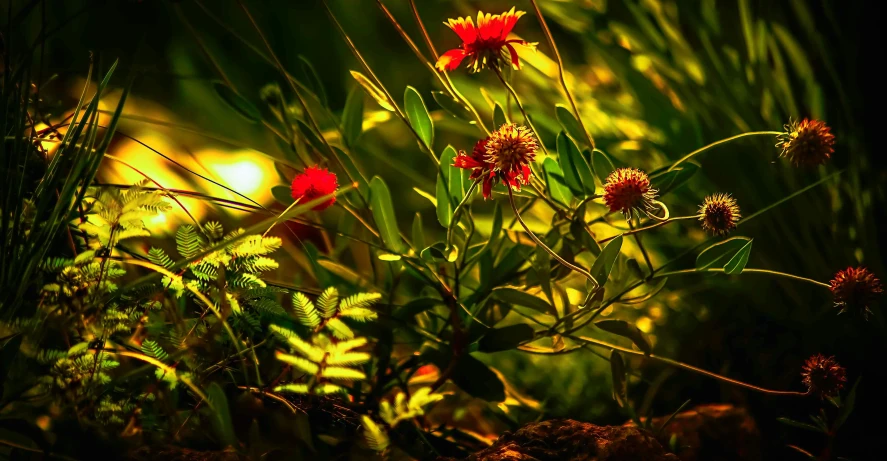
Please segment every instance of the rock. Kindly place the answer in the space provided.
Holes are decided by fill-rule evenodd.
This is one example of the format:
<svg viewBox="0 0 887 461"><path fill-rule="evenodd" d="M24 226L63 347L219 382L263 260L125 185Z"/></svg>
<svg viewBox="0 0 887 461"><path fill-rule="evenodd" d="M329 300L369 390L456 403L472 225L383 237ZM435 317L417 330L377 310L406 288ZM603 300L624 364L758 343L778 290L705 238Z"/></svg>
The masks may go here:
<svg viewBox="0 0 887 461"><path fill-rule="evenodd" d="M560 419L527 424L513 433L506 432L491 446L467 457L467 461L622 461L633 460L656 461L680 461L677 457L668 453L658 441L649 433L636 427L624 426L600 426L568 419Z"/></svg>
<svg viewBox="0 0 887 461"><path fill-rule="evenodd" d="M761 435L754 420L746 409L727 404L706 404L678 414L674 418L657 438L662 445L669 446L671 438L675 437L675 453L684 461L735 461L758 460L762 458L761 449ZM652 427L655 432L668 417L653 418Z"/></svg>
<svg viewBox="0 0 887 461"><path fill-rule="evenodd" d="M199 451L171 445L162 447L154 447L144 446L134 452L129 459L131 461L147 461L151 460L174 461L245 461L249 459L245 456L239 454L232 449L221 451Z"/></svg>

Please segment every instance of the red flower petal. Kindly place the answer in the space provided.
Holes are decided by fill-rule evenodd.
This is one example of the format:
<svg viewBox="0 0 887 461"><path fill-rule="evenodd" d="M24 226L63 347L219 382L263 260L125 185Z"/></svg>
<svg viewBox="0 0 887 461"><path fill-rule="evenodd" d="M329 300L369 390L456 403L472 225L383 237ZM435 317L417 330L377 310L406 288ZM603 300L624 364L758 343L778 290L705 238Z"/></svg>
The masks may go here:
<svg viewBox="0 0 887 461"><path fill-rule="evenodd" d="M448 71L452 71L458 68L461 63L468 54L462 48L450 50L441 55L436 64L436 68L441 71L445 70Z"/></svg>
<svg viewBox="0 0 887 461"><path fill-rule="evenodd" d="M317 198L335 193L338 187L337 178L335 174L330 172L325 168L320 168L316 166L306 168L304 172L295 176L292 183L291 189L293 199L305 202L309 202ZM313 209L318 211L328 208L336 201L336 197L330 197L329 199L314 206Z"/></svg>
<svg viewBox="0 0 887 461"><path fill-rule="evenodd" d="M472 43L478 39L478 33L470 17L465 18L450 19L445 24L457 34L464 43Z"/></svg>
<svg viewBox="0 0 887 461"><path fill-rule="evenodd" d="M517 52L511 44L512 43L506 43L505 45L507 48L510 54L511 62L514 68L516 69L520 69L520 63Z"/></svg>

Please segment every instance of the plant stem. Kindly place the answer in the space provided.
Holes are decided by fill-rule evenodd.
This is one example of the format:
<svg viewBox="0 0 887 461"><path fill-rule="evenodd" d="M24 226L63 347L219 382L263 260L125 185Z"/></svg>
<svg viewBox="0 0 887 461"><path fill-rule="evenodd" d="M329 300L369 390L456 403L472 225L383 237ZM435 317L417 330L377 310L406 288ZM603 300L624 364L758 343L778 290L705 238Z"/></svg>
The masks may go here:
<svg viewBox="0 0 887 461"><path fill-rule="evenodd" d="M542 248L560 263L566 267L582 275L590 281L591 281L596 289L599 285L599 284L592 274L585 270L567 261L542 242L526 224L521 217L514 200L513 192L510 186L506 184L506 188L509 194L509 200L513 211L518 221L533 241Z"/></svg>
<svg viewBox="0 0 887 461"><path fill-rule="evenodd" d="M289 212L292 208L298 204L302 197L293 201L293 203L288 206L278 217L268 228L262 235L262 238L265 238L270 231L280 222L281 218Z"/></svg>
<svg viewBox="0 0 887 461"><path fill-rule="evenodd" d="M535 13L544 33L553 52L558 65L559 75L559 80L563 90L570 104L574 114L592 150L596 149L596 145L593 138L588 130L585 126L574 99L565 80L565 68L557 46L538 5L536 0L531 0Z"/></svg>
<svg viewBox="0 0 887 461"><path fill-rule="evenodd" d="M461 201L454 210L452 218L447 230L446 242L446 248L449 252L451 248L452 235L456 226L458 225L459 216L463 208L470 200L471 196L483 178L479 178L473 182L469 189ZM467 248L467 241L466 246Z"/></svg>
<svg viewBox="0 0 887 461"><path fill-rule="evenodd" d="M782 134L782 132L772 131L759 131L755 132L748 132L732 136L712 143L698 149L688 154L676 162L665 171L668 172L673 171L678 165L709 149L728 142L741 138L749 136L757 136L761 135L776 136Z"/></svg>
<svg viewBox="0 0 887 461"><path fill-rule="evenodd" d="M621 236L636 234L662 226L670 222L681 220L696 219L700 216L695 215L691 216L674 217L658 222L652 225L640 228L632 228L628 231L603 239L597 242L598 244L602 244Z"/></svg>
<svg viewBox="0 0 887 461"><path fill-rule="evenodd" d="M686 364L675 360L650 354L648 355L642 352L608 343L606 342L583 336L567 336L570 338L591 345L605 348L641 358L658 362L689 371L727 383L736 386L767 394L774 395L806 397L810 392L782 391L769 389L753 385Z"/></svg>
<svg viewBox="0 0 887 461"><path fill-rule="evenodd" d="M520 99L512 85L506 81L500 70L497 66L494 65L490 67L514 99L526 121L536 137L539 145L547 157L548 152L541 139L538 132L523 105Z"/></svg>
<svg viewBox="0 0 887 461"><path fill-rule="evenodd" d="M652 277L655 272L651 261L648 254L641 241L639 233L634 232L634 225L630 216L628 222L630 228L630 232L633 236L641 252L650 272L650 277Z"/></svg>

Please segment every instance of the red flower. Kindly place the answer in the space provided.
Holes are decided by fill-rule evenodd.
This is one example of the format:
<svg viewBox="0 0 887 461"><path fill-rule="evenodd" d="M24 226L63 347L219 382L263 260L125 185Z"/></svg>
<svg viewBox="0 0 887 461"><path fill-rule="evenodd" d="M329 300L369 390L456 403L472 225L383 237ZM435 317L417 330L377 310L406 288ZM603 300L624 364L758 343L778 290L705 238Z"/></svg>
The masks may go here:
<svg viewBox="0 0 887 461"><path fill-rule="evenodd" d="M335 193L338 187L337 178L335 174L330 172L325 168L315 166L306 168L304 172L295 176L292 183L292 197L303 202L308 202L314 199ZM337 201L335 197L330 197L329 199L313 207L314 210L322 210L327 208Z"/></svg>
<svg viewBox="0 0 887 461"><path fill-rule="evenodd" d="M865 267L849 268L839 271L830 282L830 289L833 294L835 305L841 308L840 313L847 311L860 312L866 320L871 313L870 306L874 304L883 292L882 282L870 271Z"/></svg>
<svg viewBox="0 0 887 461"><path fill-rule="evenodd" d="M786 131L777 137L779 141L776 146L782 149L781 156L788 158L796 166L810 167L822 164L829 160L834 151L835 136L830 132L830 128L822 121L805 118L798 122L791 122L784 127Z"/></svg>
<svg viewBox="0 0 887 461"><path fill-rule="evenodd" d="M835 361L834 357L827 357L821 354L815 354L806 361L802 368L802 383L808 387L808 392L824 397L836 396L846 383L846 370Z"/></svg>
<svg viewBox="0 0 887 461"><path fill-rule="evenodd" d="M649 209L653 207L652 201L656 196L657 191L652 188L648 175L641 170L634 168L619 168L612 172L607 178L604 185L605 192L603 198L611 212L621 211L629 218L633 209Z"/></svg>
<svg viewBox="0 0 887 461"><path fill-rule="evenodd" d="M463 42L460 48L452 49L441 55L436 64L437 69L441 71L455 71L463 61L468 58L467 66L476 72L485 67L499 65L499 61L503 59L509 59L516 70L520 68L518 56L512 44L517 44L532 47L536 44L517 39L506 39L517 21L526 12L512 10L498 15L485 14L479 11L477 18L477 28L470 17L450 19L445 24L450 28L461 38Z"/></svg>
<svg viewBox="0 0 887 461"><path fill-rule="evenodd" d="M475 180L483 177L483 195L485 199L490 199L492 188L499 179L514 189L519 191L522 184L528 184L531 173L529 162L533 161L538 144L527 127L510 124L504 124L490 136L477 142L470 156L461 151L454 160L453 167L473 170L470 179Z"/></svg>

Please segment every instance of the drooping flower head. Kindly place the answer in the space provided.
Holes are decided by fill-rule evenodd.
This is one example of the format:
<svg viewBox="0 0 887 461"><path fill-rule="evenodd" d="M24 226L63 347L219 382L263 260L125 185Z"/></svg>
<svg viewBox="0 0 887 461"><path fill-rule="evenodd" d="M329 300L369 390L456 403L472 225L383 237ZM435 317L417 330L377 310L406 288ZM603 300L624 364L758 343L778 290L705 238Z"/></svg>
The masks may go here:
<svg viewBox="0 0 887 461"><path fill-rule="evenodd" d="M513 45L517 44L532 47L536 45L523 40L507 38L518 20L526 12L512 10L501 14L492 15L488 13L479 12L477 18L477 27L473 22L471 17L449 19L445 24L459 36L463 43L459 48L449 50L440 56L436 64L437 69L441 71L454 71L467 58L466 66L476 72L485 67L498 66L501 60L509 60L515 69L520 69L520 64L517 53Z"/></svg>
<svg viewBox="0 0 887 461"><path fill-rule="evenodd" d="M865 267L849 268L839 271L830 282L830 289L833 295L836 307L841 308L840 313L847 311L860 312L866 319L871 312L870 307L883 291L882 282L870 271Z"/></svg>
<svg viewBox="0 0 887 461"><path fill-rule="evenodd" d="M825 163L834 151L835 136L830 132L830 128L822 121L805 118L799 121L791 122L784 127L786 131L777 137L778 141L777 146L782 149L780 156L788 158L796 166L810 167Z"/></svg>
<svg viewBox="0 0 887 461"><path fill-rule="evenodd" d="M611 212L621 211L629 218L633 210L650 210L653 206L652 202L655 198L657 191L652 188L648 175L641 170L634 168L618 168L607 177L604 186L605 191L603 199Z"/></svg>
<svg viewBox="0 0 887 461"><path fill-rule="evenodd" d="M520 190L522 184L528 184L531 174L530 163L534 160L538 144L534 136L527 127L506 123L488 137L477 142L470 156L463 151L454 160L454 167L473 170L470 178L474 180L483 177L483 194L486 200L491 197L492 188L499 179L516 190Z"/></svg>
<svg viewBox="0 0 887 461"><path fill-rule="evenodd" d="M292 196L295 200L299 200L304 203L320 197L334 193L338 189L338 184L336 175L325 168L321 168L317 166L313 166L305 169L305 171L295 176L291 185ZM329 199L313 207L314 210L323 210L335 203L336 197L330 197Z"/></svg>
<svg viewBox="0 0 887 461"><path fill-rule="evenodd" d="M705 198L699 210L703 229L711 232L716 235L725 235L735 228L740 218L740 210L735 199L728 194L724 193L718 193Z"/></svg>
<svg viewBox="0 0 887 461"><path fill-rule="evenodd" d="M823 398L827 397L836 396L846 383L846 370L836 362L833 356L827 357L821 354L815 354L806 361L802 368L802 383L807 386L810 393L818 395Z"/></svg>

